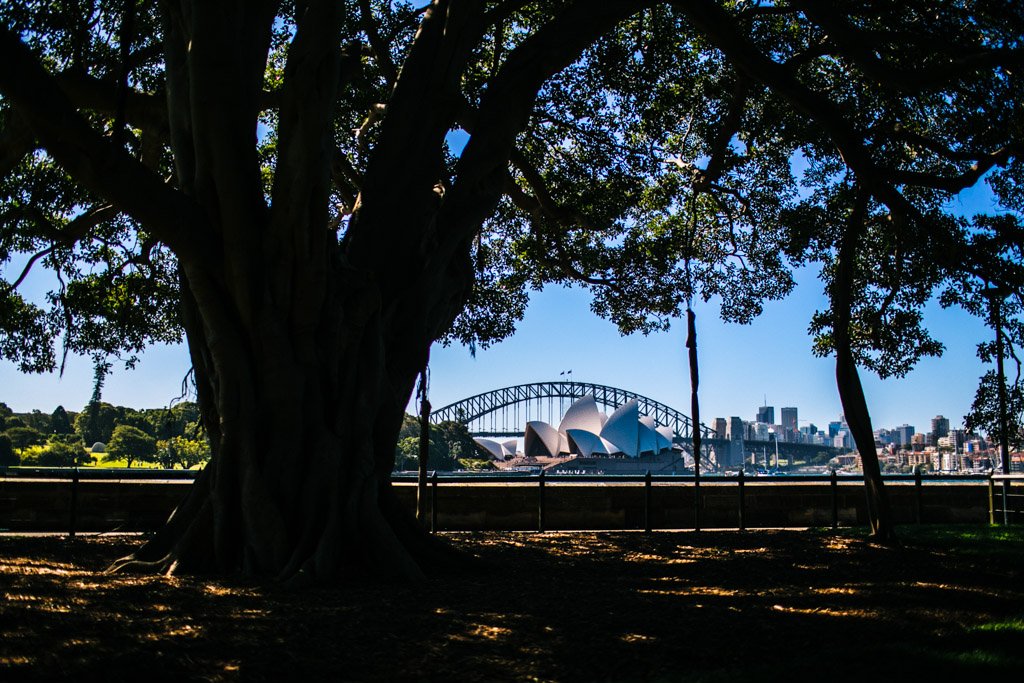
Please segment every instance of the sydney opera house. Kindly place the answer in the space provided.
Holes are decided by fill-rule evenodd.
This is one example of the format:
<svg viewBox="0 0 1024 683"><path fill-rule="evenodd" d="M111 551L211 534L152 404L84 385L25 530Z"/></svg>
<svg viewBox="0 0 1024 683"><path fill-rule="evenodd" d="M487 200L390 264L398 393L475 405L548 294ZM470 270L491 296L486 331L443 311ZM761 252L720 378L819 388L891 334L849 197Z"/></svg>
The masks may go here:
<svg viewBox="0 0 1024 683"><path fill-rule="evenodd" d="M634 458L645 455L657 455L671 449L673 435L670 428L656 425L653 418L639 414L638 402L633 400L619 407L609 416L599 410L593 395L587 395L574 403L567 411L557 429L543 421L527 422L522 455L529 457L556 457L579 456L584 458L617 456ZM516 456L517 439L501 442L477 437L476 442L496 460L506 460Z"/></svg>

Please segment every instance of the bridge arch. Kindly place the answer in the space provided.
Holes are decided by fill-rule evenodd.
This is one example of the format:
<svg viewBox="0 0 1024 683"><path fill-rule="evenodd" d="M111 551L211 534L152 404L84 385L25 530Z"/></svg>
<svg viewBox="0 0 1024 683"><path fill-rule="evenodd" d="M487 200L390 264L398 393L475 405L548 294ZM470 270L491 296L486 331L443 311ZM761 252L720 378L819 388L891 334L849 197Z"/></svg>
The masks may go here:
<svg viewBox="0 0 1024 683"><path fill-rule="evenodd" d="M524 384L501 388L475 395L434 410L431 414L431 422L454 421L467 425L472 433L482 436L518 436L529 419L545 420L557 425L569 404L591 393L597 403L613 410L623 404L634 399L638 401L640 413L652 417L658 424L671 428L677 441L692 438L693 423L690 417L667 405L631 391L609 386L584 382L557 381ZM704 425L700 425L702 438L714 438L714 431ZM558 418L554 418L553 399L560 399ZM543 402L546 398L549 402L547 419L542 415ZM532 417L529 409L533 402L540 408ZM525 407L520 418L518 406ZM568 405L561 399L569 399ZM490 429L487 423L490 416Z"/></svg>

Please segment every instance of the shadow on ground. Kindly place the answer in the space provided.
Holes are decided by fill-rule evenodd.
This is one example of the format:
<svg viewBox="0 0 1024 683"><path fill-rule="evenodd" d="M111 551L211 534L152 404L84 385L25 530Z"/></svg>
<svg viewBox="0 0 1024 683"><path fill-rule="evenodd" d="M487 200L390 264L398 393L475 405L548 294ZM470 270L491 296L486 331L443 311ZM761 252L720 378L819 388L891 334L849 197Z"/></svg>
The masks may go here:
<svg viewBox="0 0 1024 683"><path fill-rule="evenodd" d="M782 531L714 533L451 534L455 544L481 557L490 569L482 575L436 577L424 586L357 584L340 589L290 590L203 579L105 576L95 573L131 547L131 539L94 537L69 543L55 538L0 538L0 679L151 680L462 680L621 681L862 680L867 676L1015 680L1024 668L1024 535L997 540L921 534L897 550L875 546L852 534Z"/></svg>

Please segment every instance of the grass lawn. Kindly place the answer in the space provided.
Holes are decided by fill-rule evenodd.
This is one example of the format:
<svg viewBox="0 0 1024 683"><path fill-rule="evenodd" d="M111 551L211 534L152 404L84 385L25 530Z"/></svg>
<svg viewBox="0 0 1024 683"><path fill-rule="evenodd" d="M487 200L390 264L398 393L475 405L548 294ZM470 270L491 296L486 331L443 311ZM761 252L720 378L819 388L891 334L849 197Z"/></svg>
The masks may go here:
<svg viewBox="0 0 1024 683"><path fill-rule="evenodd" d="M639 681L714 681L1019 680L1024 667L1024 531L985 527L903 527L900 549L868 544L862 531L790 531L631 533L495 533L447 534L452 543L481 558L485 569L474 574L437 576L420 586L355 581L341 588L296 590L214 579L106 576L95 572L139 541L123 537L81 537L72 544L57 538L0 537L0 625L0 680L232 680Z"/></svg>

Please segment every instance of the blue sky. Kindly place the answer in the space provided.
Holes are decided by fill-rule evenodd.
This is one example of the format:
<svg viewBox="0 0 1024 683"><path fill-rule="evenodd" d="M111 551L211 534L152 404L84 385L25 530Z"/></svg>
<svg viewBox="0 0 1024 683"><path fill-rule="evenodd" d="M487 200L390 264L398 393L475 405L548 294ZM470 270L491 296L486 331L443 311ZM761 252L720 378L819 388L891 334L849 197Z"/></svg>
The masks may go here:
<svg viewBox="0 0 1024 683"><path fill-rule="evenodd" d="M431 401L436 408L468 396L509 385L559 379L561 371L573 370L572 379L626 388L689 413L689 382L685 351L685 326L676 321L670 332L622 337L613 325L589 312L589 294L578 289L551 287L533 295L526 317L513 337L473 356L463 347L433 347ZM797 406L802 427L807 420L823 427L841 413L831 359L813 358L807 327L813 311L824 306L822 287L813 270L798 270L796 290L783 301L767 303L763 314L749 326L722 323L713 301L697 307L703 421L735 415L750 420L767 395L768 406ZM984 369L975 354L975 345L992 335L981 323L958 309L944 310L934 303L927 307L925 324L947 348L942 358L924 360L907 377L882 381L865 372L862 376L875 427L890 427L906 422L924 430L933 416L942 414L959 427L972 401L977 382ZM147 351L133 372L117 367L105 385L104 399L115 404L140 408L164 406L178 397L189 366L186 349L160 345ZM64 375L21 375L13 364L0 359L0 400L19 413L36 408L50 413L59 403L69 410L81 410L92 393L92 369L88 359L70 358ZM990 192L984 185L961 193L952 203L951 210L968 215L995 210ZM19 290L31 300L41 301L49 283L44 271L34 272ZM21 265L8 263L0 267L7 279Z"/></svg>
<svg viewBox="0 0 1024 683"><path fill-rule="evenodd" d="M685 326L677 323L666 334L620 336L613 325L589 312L589 295L579 289L549 288L533 296L527 315L512 338L472 356L465 347L433 347L431 400L435 408L477 393L514 384L559 379L559 373L571 369L575 380L605 384L636 391L689 413L689 383L685 352ZM748 327L721 322L712 303L697 307L703 420L737 415L751 420L766 394L770 406L797 406L800 418L824 426L840 414L832 359L813 358L806 328L812 313L825 302L814 272L799 271L797 288L785 301L767 303L764 314ZM909 422L922 430L932 417L942 413L958 426L972 399L977 380L984 370L974 353L975 344L990 333L977 321L959 310L944 310L934 304L927 308L926 323L947 348L943 358L925 360L906 378L881 381L864 372L865 387L876 428ZM162 406L177 397L189 364L183 347L156 346L145 353L136 371L116 368L104 390L104 399L112 403L142 408ZM92 371L88 359L72 358L62 379L55 374L22 376L10 362L0 360L0 400L19 412L37 408L50 413L58 404L78 411L91 395Z"/></svg>

